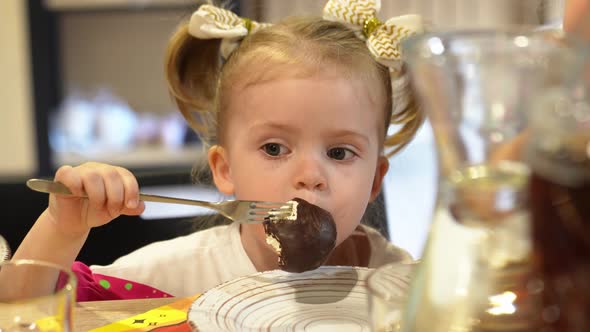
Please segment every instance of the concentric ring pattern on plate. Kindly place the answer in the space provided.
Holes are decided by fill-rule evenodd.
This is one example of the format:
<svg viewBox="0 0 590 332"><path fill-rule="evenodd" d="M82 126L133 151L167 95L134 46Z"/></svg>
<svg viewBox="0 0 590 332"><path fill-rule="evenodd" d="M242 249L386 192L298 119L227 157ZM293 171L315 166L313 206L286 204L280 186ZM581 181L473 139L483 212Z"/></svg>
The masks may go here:
<svg viewBox="0 0 590 332"><path fill-rule="evenodd" d="M276 270L239 278L220 285L206 292L194 302L188 314L189 322L200 331L302 331L370 331L368 318L367 293L366 278L373 269L346 267L322 267L317 270L296 274Z"/></svg>

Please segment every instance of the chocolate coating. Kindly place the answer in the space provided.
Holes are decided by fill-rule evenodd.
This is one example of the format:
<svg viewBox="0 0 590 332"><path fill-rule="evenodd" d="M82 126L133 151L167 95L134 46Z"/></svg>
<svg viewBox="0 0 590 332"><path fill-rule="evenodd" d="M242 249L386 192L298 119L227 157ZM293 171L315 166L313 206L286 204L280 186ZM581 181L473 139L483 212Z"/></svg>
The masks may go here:
<svg viewBox="0 0 590 332"><path fill-rule="evenodd" d="M327 211L300 198L295 198L294 201L298 202L297 209L297 219L293 220L283 219L275 221L265 220L264 227L267 237L272 237L278 241L280 245L279 260L279 268L285 271L292 272L302 272L318 268L325 262L335 246L337 233L335 222L331 214Z"/></svg>

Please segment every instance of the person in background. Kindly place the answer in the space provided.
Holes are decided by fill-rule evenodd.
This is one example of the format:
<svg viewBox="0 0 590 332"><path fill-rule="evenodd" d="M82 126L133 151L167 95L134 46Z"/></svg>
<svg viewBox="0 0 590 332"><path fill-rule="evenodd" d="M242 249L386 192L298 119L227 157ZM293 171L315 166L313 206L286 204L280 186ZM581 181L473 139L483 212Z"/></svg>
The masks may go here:
<svg viewBox="0 0 590 332"><path fill-rule="evenodd" d="M183 115L209 146L208 161L215 185L221 193L242 200L287 201L299 197L328 211L334 216L337 229L336 247L326 264L375 268L387 263L413 261L408 253L390 243L375 230L359 224L367 206L380 192L383 178L388 169L388 159L410 141L423 120L405 73L399 46L402 39L422 31L421 17L409 14L382 22L377 19L378 2L361 0L328 1L322 17L294 17L272 25L254 22L212 5L202 5L171 37L166 54L166 72L170 91ZM72 267L79 279L78 300L90 300L194 295L233 278L278 268L277 253L267 243L263 225L232 223L163 242L154 243L118 259L109 266L87 266L75 260L91 229L106 224L121 214L138 215L144 210L144 203L138 200L139 187L135 177L127 169L105 164L88 163L75 167L63 166L56 172L55 180L63 183L75 194L87 193L88 199L50 194L48 208L42 213L16 252L14 258L38 259ZM54 287L58 276L48 274L37 287Z"/></svg>

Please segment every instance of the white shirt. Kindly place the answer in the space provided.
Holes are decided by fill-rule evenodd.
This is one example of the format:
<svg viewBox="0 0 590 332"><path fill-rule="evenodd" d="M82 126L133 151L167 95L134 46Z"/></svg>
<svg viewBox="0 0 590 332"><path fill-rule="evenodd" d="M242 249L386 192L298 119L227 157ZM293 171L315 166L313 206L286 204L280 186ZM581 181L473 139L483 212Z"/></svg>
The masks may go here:
<svg viewBox="0 0 590 332"><path fill-rule="evenodd" d="M239 223L233 223L228 225L218 226L188 235L164 241L152 243L116 260L112 264L105 266L90 266L93 273L101 274L131 280L148 285L177 297L183 297L201 293L226 281L258 272L243 248L240 236ZM363 229L366 233L371 247L370 268L377 267L390 262L411 262L412 258L407 252L393 245L372 228L362 225Z"/></svg>

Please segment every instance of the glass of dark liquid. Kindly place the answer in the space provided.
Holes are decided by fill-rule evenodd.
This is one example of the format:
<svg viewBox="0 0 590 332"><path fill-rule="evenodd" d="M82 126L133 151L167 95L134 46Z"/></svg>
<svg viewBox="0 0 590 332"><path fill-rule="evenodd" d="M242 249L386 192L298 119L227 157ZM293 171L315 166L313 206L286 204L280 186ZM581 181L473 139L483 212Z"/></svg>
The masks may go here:
<svg viewBox="0 0 590 332"><path fill-rule="evenodd" d="M413 278L400 323L401 332L534 332L589 331L590 271L588 206L589 154L590 115L585 87L579 83L583 66L589 54L588 43L582 43L558 31L539 32L517 29L435 32L415 36L404 43L404 52L413 86L432 127L436 145L439 174L437 199L427 243L420 263ZM561 329L561 326L582 326L575 329Z"/></svg>
<svg viewBox="0 0 590 332"><path fill-rule="evenodd" d="M590 103L588 82L580 82L577 86L552 89L539 98L536 108L531 115L532 119L532 135L527 152L527 157L531 170L531 177L529 182L533 253L533 268L536 276L529 285L539 294L538 327L539 331L563 332L574 332L590 331Z"/></svg>

